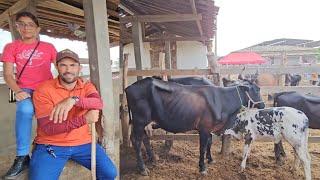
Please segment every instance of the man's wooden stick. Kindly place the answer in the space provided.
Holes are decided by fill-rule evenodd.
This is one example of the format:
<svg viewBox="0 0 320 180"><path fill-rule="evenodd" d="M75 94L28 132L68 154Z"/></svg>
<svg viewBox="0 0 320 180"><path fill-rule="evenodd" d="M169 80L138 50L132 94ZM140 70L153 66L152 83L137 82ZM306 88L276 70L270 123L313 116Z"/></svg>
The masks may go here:
<svg viewBox="0 0 320 180"><path fill-rule="evenodd" d="M96 180L96 134L95 123L92 123L91 126L91 136L92 140L91 149L91 174L92 180Z"/></svg>

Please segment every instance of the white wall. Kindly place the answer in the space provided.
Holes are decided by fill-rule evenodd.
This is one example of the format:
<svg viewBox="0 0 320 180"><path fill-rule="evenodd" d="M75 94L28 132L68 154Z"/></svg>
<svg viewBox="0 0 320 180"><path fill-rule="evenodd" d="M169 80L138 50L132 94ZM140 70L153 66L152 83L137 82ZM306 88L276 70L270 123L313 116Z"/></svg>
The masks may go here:
<svg viewBox="0 0 320 180"><path fill-rule="evenodd" d="M177 68L180 69L188 69L199 68L197 69L207 68L208 65L207 60L207 47L200 42L196 41L179 41L181 42L177 42Z"/></svg>
<svg viewBox="0 0 320 180"><path fill-rule="evenodd" d="M208 64L207 63L207 51L206 46L199 42L195 41L180 41L182 42L177 42L177 68L180 69L190 69L199 68L197 69L207 68ZM144 50L143 48L144 53L142 56L142 65L143 69L147 69L151 68L150 61L150 43L145 41L144 46ZM132 43L124 46L124 53L129 53L129 60L128 67L131 68L135 68L134 52L133 45Z"/></svg>
<svg viewBox="0 0 320 180"><path fill-rule="evenodd" d="M142 58L142 68L145 69L149 69L151 68L150 59L150 44L149 42L145 42L144 44L144 48L141 50L143 51ZM136 67L135 64L134 50L133 43L131 43L126 45L125 44L123 52L124 54L128 53L129 54L128 59L128 68L134 68Z"/></svg>

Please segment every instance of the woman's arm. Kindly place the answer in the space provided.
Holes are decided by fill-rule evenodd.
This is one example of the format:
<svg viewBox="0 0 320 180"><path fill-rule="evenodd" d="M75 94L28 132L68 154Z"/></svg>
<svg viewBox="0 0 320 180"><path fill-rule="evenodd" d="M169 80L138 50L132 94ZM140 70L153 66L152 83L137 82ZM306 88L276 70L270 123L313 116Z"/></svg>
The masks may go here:
<svg viewBox="0 0 320 180"><path fill-rule="evenodd" d="M31 97L29 93L22 91L22 89L18 86L14 77L14 63L10 62L3 62L4 72L4 79L8 87L12 89L15 92L16 96L16 100L19 101L20 101L27 98Z"/></svg>
<svg viewBox="0 0 320 180"><path fill-rule="evenodd" d="M22 91L20 87L18 86L14 77L14 63L10 62L3 62L4 74L4 79L8 87L10 88L16 93L20 91Z"/></svg>

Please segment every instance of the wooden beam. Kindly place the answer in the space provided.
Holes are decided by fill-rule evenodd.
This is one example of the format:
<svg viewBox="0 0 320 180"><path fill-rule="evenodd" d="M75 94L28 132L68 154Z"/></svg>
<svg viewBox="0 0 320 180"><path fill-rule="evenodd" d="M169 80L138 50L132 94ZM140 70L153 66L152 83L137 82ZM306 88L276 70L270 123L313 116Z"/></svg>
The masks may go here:
<svg viewBox="0 0 320 180"><path fill-rule="evenodd" d="M317 96L320 96L320 86L261 86L261 94L270 94L277 93L285 91L295 91L303 94L307 94L310 93Z"/></svg>
<svg viewBox="0 0 320 180"><path fill-rule="evenodd" d="M197 134L164 134L162 135L154 135L149 138L152 140L171 140L188 141L199 141L199 135ZM320 141L320 136L309 136L308 138L308 142L311 143L319 143ZM272 140L266 139L260 139L255 141L262 142L273 142Z"/></svg>
<svg viewBox="0 0 320 180"><path fill-rule="evenodd" d="M197 15L191 14L170 14L168 15L140 15L130 16L120 17L120 23L125 23L137 21L142 22L173 22L188 21L192 21L201 20L202 18L201 14L195 14Z"/></svg>
<svg viewBox="0 0 320 180"><path fill-rule="evenodd" d="M174 41L205 41L209 39L205 37L160 37L158 38L146 38L145 37L144 42L148 42L163 41L167 40Z"/></svg>
<svg viewBox="0 0 320 180"><path fill-rule="evenodd" d="M25 10L29 12L30 12L37 17L36 4L37 6L37 0L27 0L27 5ZM44 2L46 2L45 0Z"/></svg>
<svg viewBox="0 0 320 180"><path fill-rule="evenodd" d="M13 15L26 8L27 6L27 0L20 0L17 2L9 8L2 13L0 15L0 26L4 23L9 19L9 16Z"/></svg>
<svg viewBox="0 0 320 180"><path fill-rule="evenodd" d="M285 68L282 67L284 66L275 65L273 66L255 66L257 67L251 66L252 67L247 66L244 72L246 74L253 74L257 71L260 73L282 74L290 74L294 73L295 74L299 74L315 72L320 72L320 67L319 65L315 65L309 66L309 65L289 66L285 66ZM243 66L239 66L225 65L221 66L221 64L219 68L219 73L222 74L238 74L243 71L242 70Z"/></svg>
<svg viewBox="0 0 320 180"><path fill-rule="evenodd" d="M144 53L143 49L142 32L141 22L139 22L135 21L134 23L133 21L132 32L132 36L134 47L134 53L136 68L138 70L142 70L142 56ZM138 76L137 79L142 79L142 77L140 76Z"/></svg>
<svg viewBox="0 0 320 180"><path fill-rule="evenodd" d="M169 70L167 69L165 70L129 70L128 72L128 76L165 76L163 75L173 76L192 75L196 76L197 75L208 75L212 74L210 69L173 69Z"/></svg>
<svg viewBox="0 0 320 180"><path fill-rule="evenodd" d="M83 0L84 13L86 29L86 36L88 47L89 56L90 72L91 81L95 84L101 95L104 105L102 112L106 118L103 118L103 124L104 128L103 137L103 146L106 150L108 154L115 163L119 170L119 138L116 134L117 129L116 124L120 119L115 119L116 115L115 107L114 109L115 103L120 99L114 99L113 90L113 86L110 56L108 27L106 19L107 19L106 5L106 1L96 0Z"/></svg>
<svg viewBox="0 0 320 180"><path fill-rule="evenodd" d="M196 5L195 4L195 0L190 0L190 2L192 9L192 13L196 15L197 13ZM201 20L196 20L196 22L201 38L203 36L203 32L202 27L200 21Z"/></svg>
<svg viewBox="0 0 320 180"><path fill-rule="evenodd" d="M39 2L39 5L42 7L50 7L48 8L52 9L69 13L69 14L73 14L79 16L84 16L84 11L81 9L70 5L60 1L54 0L49 0L47 1Z"/></svg>

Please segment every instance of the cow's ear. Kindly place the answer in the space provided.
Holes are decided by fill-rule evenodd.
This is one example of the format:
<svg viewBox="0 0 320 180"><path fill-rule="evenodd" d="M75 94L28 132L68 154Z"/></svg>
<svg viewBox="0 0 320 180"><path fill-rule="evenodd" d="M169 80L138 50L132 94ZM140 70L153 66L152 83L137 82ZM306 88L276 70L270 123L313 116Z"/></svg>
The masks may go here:
<svg viewBox="0 0 320 180"><path fill-rule="evenodd" d="M239 80L243 80L242 74L239 74L238 77Z"/></svg>
<svg viewBox="0 0 320 180"><path fill-rule="evenodd" d="M232 81L228 79L224 77L223 76L222 81L224 86L227 86L229 82L230 83Z"/></svg>

